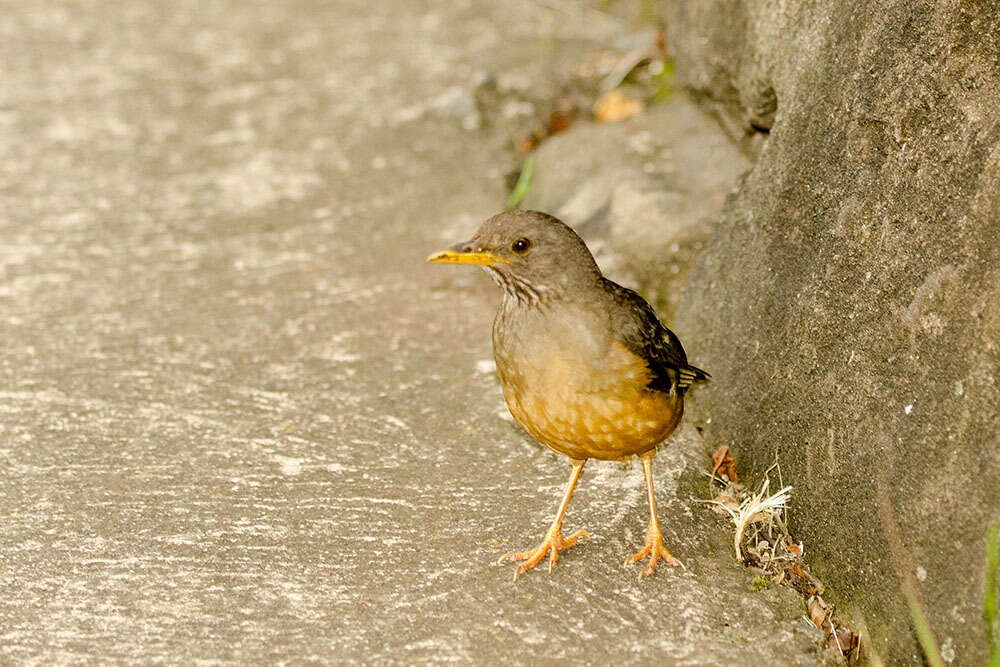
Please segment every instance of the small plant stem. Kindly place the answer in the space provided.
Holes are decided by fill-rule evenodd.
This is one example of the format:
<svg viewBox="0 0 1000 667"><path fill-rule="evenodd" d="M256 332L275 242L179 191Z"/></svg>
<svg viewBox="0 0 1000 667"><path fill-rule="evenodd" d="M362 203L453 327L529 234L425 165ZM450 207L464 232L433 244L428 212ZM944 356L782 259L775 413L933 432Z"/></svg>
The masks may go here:
<svg viewBox="0 0 1000 667"><path fill-rule="evenodd" d="M516 184L507 199L506 204L506 210L512 210L516 209L524 198L532 189L531 182L533 171L534 160L533 156L528 156L524 161Z"/></svg>

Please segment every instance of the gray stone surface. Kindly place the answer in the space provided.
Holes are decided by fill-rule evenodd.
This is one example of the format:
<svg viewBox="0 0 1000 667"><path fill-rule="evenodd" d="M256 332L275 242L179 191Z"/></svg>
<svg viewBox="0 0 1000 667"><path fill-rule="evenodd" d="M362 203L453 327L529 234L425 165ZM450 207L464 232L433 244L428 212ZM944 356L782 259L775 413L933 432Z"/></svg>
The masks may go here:
<svg viewBox="0 0 1000 667"><path fill-rule="evenodd" d="M752 163L719 129L717 123L683 94L678 93L632 118L616 124L581 123L547 141L537 150L533 189L524 202L525 207L551 211L585 233L610 275L639 289L657 308L662 319L670 322L690 269L714 229L725 199Z"/></svg>
<svg viewBox="0 0 1000 667"><path fill-rule="evenodd" d="M1000 15L991 1L783 3L766 0L669 1L665 3L668 38L682 82L706 105L717 112L738 141L754 145L760 156L726 210L692 277L678 313L678 327L689 335L691 356L711 369L716 379L697 406L713 445L730 444L746 468L764 469L778 456L786 479L795 485L791 530L811 548L811 562L845 613L872 629L875 650L893 662L920 660L899 583L909 579L918 590L945 659L960 664L985 663L987 635L982 613L985 525L1000 513L1000 148Z"/></svg>
<svg viewBox="0 0 1000 667"><path fill-rule="evenodd" d="M480 125L469 91L483 69L551 88L565 63L618 35L618 24L570 3L450 3L434 8L408 4L207 2L23 3L0 14L0 183L0 307L3 313L0 382L0 659L2 663L531 662L557 657L591 663L812 664L816 642L796 595L785 589L749 593L751 573L733 565L726 523L693 501L706 449L693 427L685 426L655 462L665 536L688 570L663 570L642 583L620 564L642 541L646 517L640 470L604 463L587 468L566 528L586 527L594 536L565 554L556 569L511 580L512 569L490 564L505 550L530 546L543 534L569 467L534 444L507 420L489 361L489 320L497 295L485 275L423 264L428 252L465 237L503 201L503 166L509 157Z"/></svg>

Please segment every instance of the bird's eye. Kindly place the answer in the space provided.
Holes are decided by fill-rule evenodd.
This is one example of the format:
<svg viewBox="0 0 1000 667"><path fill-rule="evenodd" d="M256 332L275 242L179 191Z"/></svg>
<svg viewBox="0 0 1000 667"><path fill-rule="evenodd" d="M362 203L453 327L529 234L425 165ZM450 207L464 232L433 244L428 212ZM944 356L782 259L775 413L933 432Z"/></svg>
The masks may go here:
<svg viewBox="0 0 1000 667"><path fill-rule="evenodd" d="M531 244L530 240L526 238L522 237L514 241L511 246L512 251L517 254L523 254L530 248Z"/></svg>

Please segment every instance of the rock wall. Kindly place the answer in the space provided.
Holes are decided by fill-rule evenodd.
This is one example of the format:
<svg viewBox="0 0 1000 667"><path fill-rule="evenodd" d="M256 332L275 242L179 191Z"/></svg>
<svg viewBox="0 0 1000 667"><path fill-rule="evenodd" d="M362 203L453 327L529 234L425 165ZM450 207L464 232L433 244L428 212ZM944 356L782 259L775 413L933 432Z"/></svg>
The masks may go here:
<svg viewBox="0 0 1000 667"><path fill-rule="evenodd" d="M655 305L659 316L669 323L680 301L681 287L687 282L689 270L705 245L731 188L752 163L720 133L714 121L685 95L676 94L624 123L603 124L581 123L543 143L534 153L535 167L531 191L522 206L552 212L583 234L607 276L641 291Z"/></svg>
<svg viewBox="0 0 1000 667"><path fill-rule="evenodd" d="M668 40L683 85L719 117L735 141L748 146L757 161L726 204L721 221L694 269L675 321L693 359L713 373L714 381L699 397L697 410L711 442L731 445L747 472L765 470L777 457L785 482L795 484L792 525L847 620L867 624L877 653L895 663L919 654L901 587L912 586L927 614L945 661L982 665L987 651L982 609L985 526L1000 515L1000 117L1000 13L993 2L860 0L827 3L774 0L666 0Z"/></svg>

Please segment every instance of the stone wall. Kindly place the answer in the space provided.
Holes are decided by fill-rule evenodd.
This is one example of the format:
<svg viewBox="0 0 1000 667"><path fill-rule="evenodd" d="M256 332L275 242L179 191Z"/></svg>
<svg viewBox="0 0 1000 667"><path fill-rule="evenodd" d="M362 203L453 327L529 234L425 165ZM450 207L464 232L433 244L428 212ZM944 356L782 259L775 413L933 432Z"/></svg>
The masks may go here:
<svg viewBox="0 0 1000 667"><path fill-rule="evenodd" d="M795 485L791 525L848 621L867 623L878 654L897 662L919 654L901 587L913 583L946 661L981 665L987 652L982 608L985 526L1000 514L1000 92L1000 14L992 2L853 0L833 3L754 0L667 0L668 41L683 85L721 120L733 138L757 160L727 204L718 226L692 273L675 322L692 358L714 375L694 407L712 443L731 444L746 472L763 472L777 457L785 481Z"/></svg>

